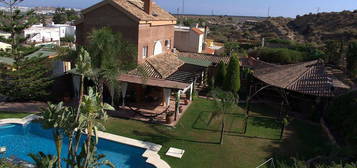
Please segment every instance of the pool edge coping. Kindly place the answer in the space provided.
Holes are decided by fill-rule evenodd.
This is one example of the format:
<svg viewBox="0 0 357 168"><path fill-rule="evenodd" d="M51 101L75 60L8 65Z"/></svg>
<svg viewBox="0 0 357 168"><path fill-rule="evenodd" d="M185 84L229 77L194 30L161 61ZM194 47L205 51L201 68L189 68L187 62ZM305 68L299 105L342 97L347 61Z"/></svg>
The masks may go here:
<svg viewBox="0 0 357 168"><path fill-rule="evenodd" d="M108 140L119 143L136 147L146 149L144 153L143 152L142 157L147 158L145 163L149 163L157 168L171 168L169 164L165 161L161 159L160 155L157 153L161 150L162 146L162 145L157 144L149 142L143 141L138 140L126 137L113 134L100 131L99 130L97 134L99 138L100 138ZM40 118L40 116L33 114L32 114L22 118L16 118L0 119L0 125L3 124L18 124L25 125L29 123L34 120L36 120Z"/></svg>

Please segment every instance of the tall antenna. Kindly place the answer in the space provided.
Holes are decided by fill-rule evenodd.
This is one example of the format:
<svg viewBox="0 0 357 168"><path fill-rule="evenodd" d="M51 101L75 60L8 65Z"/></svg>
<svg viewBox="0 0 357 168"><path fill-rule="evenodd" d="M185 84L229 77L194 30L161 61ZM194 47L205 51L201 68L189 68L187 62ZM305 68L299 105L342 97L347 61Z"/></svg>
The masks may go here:
<svg viewBox="0 0 357 168"><path fill-rule="evenodd" d="M270 17L270 7L268 7L268 15L266 16Z"/></svg>
<svg viewBox="0 0 357 168"><path fill-rule="evenodd" d="M182 0L182 14L186 13L185 12L185 0Z"/></svg>
<svg viewBox="0 0 357 168"><path fill-rule="evenodd" d="M317 8L317 13L321 12L320 11L320 7Z"/></svg>

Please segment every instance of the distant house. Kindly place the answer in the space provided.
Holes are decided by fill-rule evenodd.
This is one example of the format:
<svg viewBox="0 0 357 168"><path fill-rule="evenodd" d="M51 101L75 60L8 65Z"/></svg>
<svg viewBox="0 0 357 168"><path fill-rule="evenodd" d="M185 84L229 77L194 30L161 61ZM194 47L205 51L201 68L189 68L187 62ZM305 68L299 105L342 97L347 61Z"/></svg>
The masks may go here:
<svg viewBox="0 0 357 168"><path fill-rule="evenodd" d="M11 48L11 45L3 42L0 42L0 50L6 50ZM5 38L6 39L10 37L12 35L9 33L0 31L0 37Z"/></svg>
<svg viewBox="0 0 357 168"><path fill-rule="evenodd" d="M7 38L8 38L12 35L11 34L6 32L0 31L0 37Z"/></svg>
<svg viewBox="0 0 357 168"><path fill-rule="evenodd" d="M55 44L59 45L60 43L60 28L56 27L48 26L49 27L42 25L44 24L40 24L38 25L34 25L29 28L24 30L24 35L25 37L29 37L27 41L27 43L32 44Z"/></svg>
<svg viewBox="0 0 357 168"><path fill-rule="evenodd" d="M206 47L204 53L206 54L219 55L224 53L224 44L222 43L214 42L214 40L210 39L206 39L205 41L205 45Z"/></svg>
<svg viewBox="0 0 357 168"><path fill-rule="evenodd" d="M205 29L200 29L196 27L193 28L181 26L175 26L175 44L174 46L177 50L186 52L201 53L204 49L204 43L205 33Z"/></svg>
<svg viewBox="0 0 357 168"><path fill-rule="evenodd" d="M77 26L73 26L68 24L54 24L53 21L51 25L48 26L52 27L56 27L60 29L59 31L60 33L60 38L71 37L75 37L76 27Z"/></svg>
<svg viewBox="0 0 357 168"><path fill-rule="evenodd" d="M0 50L4 50L4 51L11 48L11 45L6 43L0 42Z"/></svg>

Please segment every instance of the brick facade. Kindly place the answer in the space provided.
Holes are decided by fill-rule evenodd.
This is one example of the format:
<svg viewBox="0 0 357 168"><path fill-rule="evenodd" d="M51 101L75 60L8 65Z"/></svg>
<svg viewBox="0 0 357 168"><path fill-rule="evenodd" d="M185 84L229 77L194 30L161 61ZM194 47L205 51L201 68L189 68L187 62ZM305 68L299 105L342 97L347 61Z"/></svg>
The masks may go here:
<svg viewBox="0 0 357 168"><path fill-rule="evenodd" d="M141 23L129 16L125 13L109 4L106 4L87 13L83 14L82 20L77 26L77 33L76 31L78 45L84 45L88 44L88 36L91 31L104 27L109 27L115 32L120 32L123 36L124 39L130 42L136 46L137 50L137 63L142 63L144 59L143 56L143 48L147 46L147 56L151 58L154 54L155 43L159 41L162 45L162 49L163 53L167 53L172 51L174 40L174 24L162 25L157 25L153 26L150 23L146 24ZM164 44L168 42L170 43L169 48Z"/></svg>

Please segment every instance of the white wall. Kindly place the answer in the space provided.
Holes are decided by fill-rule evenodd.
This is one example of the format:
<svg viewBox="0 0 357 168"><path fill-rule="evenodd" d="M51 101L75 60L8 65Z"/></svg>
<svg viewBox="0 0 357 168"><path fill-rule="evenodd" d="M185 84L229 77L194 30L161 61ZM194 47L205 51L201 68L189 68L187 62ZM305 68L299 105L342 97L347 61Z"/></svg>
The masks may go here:
<svg viewBox="0 0 357 168"><path fill-rule="evenodd" d="M201 53L202 51L204 40L204 35L202 34L200 35L196 33L192 30L177 30L176 28L175 32L175 36L174 38L175 40L174 47L180 51L192 52L197 53Z"/></svg>
<svg viewBox="0 0 357 168"><path fill-rule="evenodd" d="M67 24L53 24L50 26L55 27L61 28L60 29L60 36L61 38L68 37L75 37L76 26L72 26Z"/></svg>
<svg viewBox="0 0 357 168"><path fill-rule="evenodd" d="M12 48L11 47L11 45L6 43L0 42L0 50L4 50Z"/></svg>
<svg viewBox="0 0 357 168"><path fill-rule="evenodd" d="M60 28L56 27L42 27L37 25L27 29L24 31L24 35L25 37L30 36L30 37L28 40L29 43L38 43L54 41L60 41Z"/></svg>

